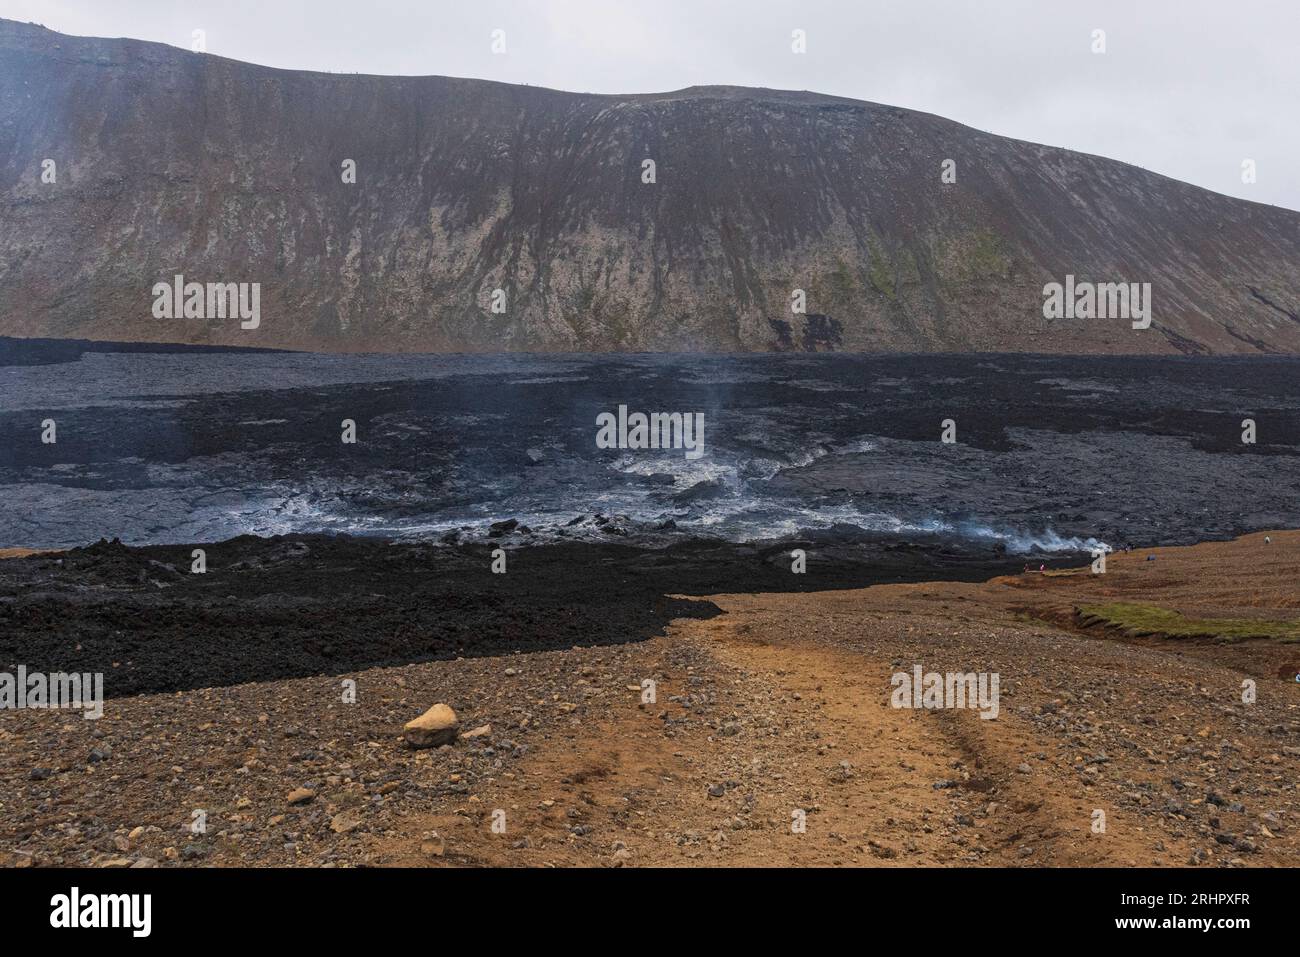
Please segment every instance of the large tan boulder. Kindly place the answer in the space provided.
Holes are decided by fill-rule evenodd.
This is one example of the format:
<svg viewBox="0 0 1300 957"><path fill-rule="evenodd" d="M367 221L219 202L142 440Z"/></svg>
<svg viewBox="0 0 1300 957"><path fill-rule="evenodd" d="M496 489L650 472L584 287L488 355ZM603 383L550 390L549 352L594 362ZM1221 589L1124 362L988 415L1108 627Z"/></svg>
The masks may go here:
<svg viewBox="0 0 1300 957"><path fill-rule="evenodd" d="M429 748L451 743L455 741L460 725L456 714L449 706L440 703L435 705L419 717L405 724L404 728L406 744L414 748Z"/></svg>

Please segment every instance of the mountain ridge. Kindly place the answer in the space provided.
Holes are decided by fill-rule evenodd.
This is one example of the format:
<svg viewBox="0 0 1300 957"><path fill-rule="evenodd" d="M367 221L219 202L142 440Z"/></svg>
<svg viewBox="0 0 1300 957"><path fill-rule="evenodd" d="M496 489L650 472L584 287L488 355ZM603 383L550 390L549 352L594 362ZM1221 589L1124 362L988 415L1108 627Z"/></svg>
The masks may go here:
<svg viewBox="0 0 1300 957"><path fill-rule="evenodd" d="M1126 163L986 133L936 115L819 93L717 85L635 95L576 93L483 80L283 70L137 40L80 38L0 19L0 144L0 302L0 334L352 351L725 351L806 350L1104 353L1298 353L1300 345L1300 213L1217 194ZM1092 282L1152 283L1153 328L1134 331L1125 319L1049 320L1042 317L1043 286L1069 276ZM260 283L262 320L254 330L227 319L155 319L152 288L178 274L191 281ZM955 162L956 183L940 183L943 161ZM57 182L40 181L45 159L56 162ZM356 161L356 183L342 182L341 163ZM805 290L806 312L790 310L795 289ZM641 182L645 159L655 161L655 183Z"/></svg>

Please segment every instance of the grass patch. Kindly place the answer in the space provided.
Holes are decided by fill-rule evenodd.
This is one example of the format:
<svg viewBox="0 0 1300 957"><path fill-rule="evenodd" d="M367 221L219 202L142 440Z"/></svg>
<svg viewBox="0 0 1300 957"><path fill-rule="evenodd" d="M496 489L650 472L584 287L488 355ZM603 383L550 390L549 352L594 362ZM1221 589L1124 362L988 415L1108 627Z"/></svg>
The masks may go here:
<svg viewBox="0 0 1300 957"><path fill-rule="evenodd" d="M996 234L986 231L981 231L976 234L968 255L967 265L974 278L989 278L1005 276L1009 272L1010 262L1003 249L1003 243Z"/></svg>
<svg viewBox="0 0 1300 957"><path fill-rule="evenodd" d="M891 301L896 299L897 293L893 276L887 265L883 249L869 237L867 242L869 257L867 276L869 284L877 291Z"/></svg>
<svg viewBox="0 0 1300 957"><path fill-rule="evenodd" d="M1175 611L1145 604L1116 602L1103 604L1077 606L1080 620L1084 625L1103 625L1117 629L1131 637L1161 635L1172 638L1216 638L1231 641L1266 638L1289 642L1300 641L1300 620L1285 621L1245 619L1205 619L1189 618Z"/></svg>

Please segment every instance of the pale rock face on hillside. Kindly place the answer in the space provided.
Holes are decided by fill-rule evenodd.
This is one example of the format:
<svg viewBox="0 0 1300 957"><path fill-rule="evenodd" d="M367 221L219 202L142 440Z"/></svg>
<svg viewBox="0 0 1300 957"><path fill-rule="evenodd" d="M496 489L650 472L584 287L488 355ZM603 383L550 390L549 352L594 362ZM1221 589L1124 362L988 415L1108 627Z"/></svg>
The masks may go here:
<svg viewBox="0 0 1300 957"><path fill-rule="evenodd" d="M271 346L334 351L554 351L979 350L1097 353L1300 353L1300 213L1225 197L1113 161L989 135L931 115L809 93L714 87L662 94L597 96L442 77L386 77L281 71L156 44L63 36L36 26L0 21L0 334ZM1046 318L1043 286L1069 277L1080 283L1150 283L1150 328L1136 329L1127 317ZM155 283L172 283L178 273L188 282L258 284L258 319L156 316Z"/></svg>

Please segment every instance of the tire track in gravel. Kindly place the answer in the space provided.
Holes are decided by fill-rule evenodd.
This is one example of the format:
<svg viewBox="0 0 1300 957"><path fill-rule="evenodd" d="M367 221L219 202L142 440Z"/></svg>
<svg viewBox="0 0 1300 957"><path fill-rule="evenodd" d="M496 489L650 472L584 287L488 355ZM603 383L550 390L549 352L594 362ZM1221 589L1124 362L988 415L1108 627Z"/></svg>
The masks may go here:
<svg viewBox="0 0 1300 957"><path fill-rule="evenodd" d="M659 684L657 705L641 708L632 694L626 707L603 710L526 759L509 779L500 778L455 812L411 816L396 839L381 842L376 859L383 864L566 865L626 863L644 866L1019 865L1108 865L1141 861L1144 845L1124 838L1127 829L1111 815L1111 836L1101 840L1089 836L1091 805L1064 772L1043 763L1027 775L1016 770L1023 754L1050 750L1026 725L1004 714L988 723L969 711L917 711L889 707L891 663L854 649L833 647L780 627L779 608L790 596L715 597L728 613L719 619L675 621L666 637L646 644L647 657L692 662ZM447 851L432 858L417 849L431 830L446 841ZM490 834L490 814L503 807L510 819L509 836ZM796 809L805 812L806 831L796 834L791 827Z"/></svg>
<svg viewBox="0 0 1300 957"><path fill-rule="evenodd" d="M929 711L891 708L889 676L895 671L889 662L854 651L829 648L824 644L791 639L768 642L752 637L759 624L745 621L743 609L750 596L716 597L728 616L692 627L710 630L722 660L739 667L766 668L791 688L814 688L820 697L818 724L837 744L836 758L850 762L853 777L841 800L825 808L827 826L839 831L862 830L885 847L910 851L915 863L1102 865L1122 863L1143 853L1143 845L1120 838L1126 830L1109 809L1107 839L1091 839L1091 805L1066 776L1044 763L1021 774L1022 754L1046 753L1046 745L1006 711L990 722L967 710ZM771 603L761 613L770 622Z"/></svg>

